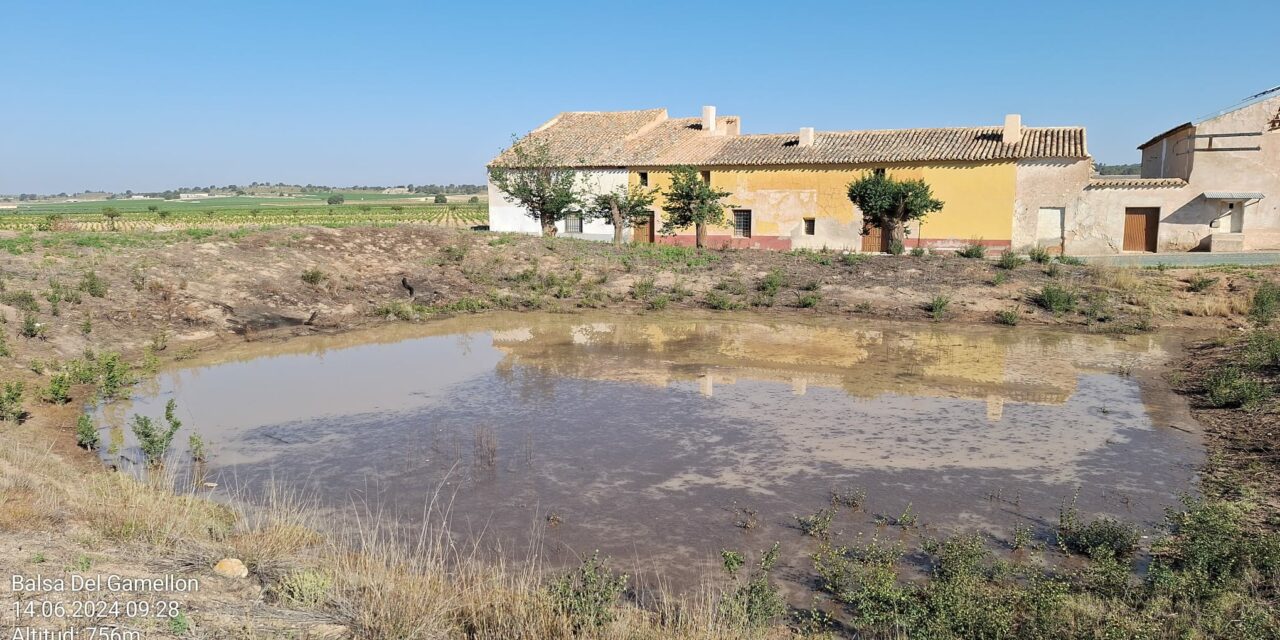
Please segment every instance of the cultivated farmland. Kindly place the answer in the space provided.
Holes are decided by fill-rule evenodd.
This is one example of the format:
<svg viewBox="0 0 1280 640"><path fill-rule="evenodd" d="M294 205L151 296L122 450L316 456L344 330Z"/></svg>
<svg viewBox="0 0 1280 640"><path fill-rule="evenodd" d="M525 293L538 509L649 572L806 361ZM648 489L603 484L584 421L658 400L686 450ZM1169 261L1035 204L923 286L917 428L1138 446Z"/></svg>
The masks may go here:
<svg viewBox="0 0 1280 640"><path fill-rule="evenodd" d="M0 230L37 231L166 230L196 228L287 226L315 225L331 227L366 225L422 224L460 228L486 224L488 217L487 203L453 202L436 204L424 198L391 197L375 194L350 195L342 205L328 205L325 200L326 194L292 198L226 197L197 200L107 200L24 205L15 210L0 213Z"/></svg>

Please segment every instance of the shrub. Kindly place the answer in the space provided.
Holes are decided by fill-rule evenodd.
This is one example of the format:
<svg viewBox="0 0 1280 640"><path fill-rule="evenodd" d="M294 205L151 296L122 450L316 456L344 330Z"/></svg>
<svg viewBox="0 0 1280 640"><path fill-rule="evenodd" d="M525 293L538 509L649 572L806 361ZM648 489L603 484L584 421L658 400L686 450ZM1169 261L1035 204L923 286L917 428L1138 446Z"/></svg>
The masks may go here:
<svg viewBox="0 0 1280 640"><path fill-rule="evenodd" d="M1271 393L1265 384L1248 376L1235 366L1224 366L1213 371L1206 376L1204 384L1210 406L1221 408L1242 408L1248 410L1256 409L1270 397Z"/></svg>
<svg viewBox="0 0 1280 640"><path fill-rule="evenodd" d="M69 393L71 385L69 375L63 372L59 372L51 377L49 385L43 395L43 399L47 402L55 404L64 404L72 400Z"/></svg>
<svg viewBox="0 0 1280 640"><path fill-rule="evenodd" d="M108 291L108 286L105 280L99 276L93 271L89 271L83 275L78 286L79 290L85 292L94 297L99 298L105 297Z"/></svg>
<svg viewBox="0 0 1280 640"><path fill-rule="evenodd" d="M717 290L712 290L707 293L704 299L705 304L712 309L723 310L735 310L743 308L743 304L733 299L727 295Z"/></svg>
<svg viewBox="0 0 1280 640"><path fill-rule="evenodd" d="M832 490L831 495L831 503L857 511L862 509L866 502L867 492L863 489L855 487Z"/></svg>
<svg viewBox="0 0 1280 640"><path fill-rule="evenodd" d="M910 251L910 255L914 257L921 257L925 256L927 252L925 248L917 246L918 247L913 247Z"/></svg>
<svg viewBox="0 0 1280 640"><path fill-rule="evenodd" d="M997 262L997 267L1003 269L1012 270L1026 264L1027 260L1011 251L1005 251L1001 256Z"/></svg>
<svg viewBox="0 0 1280 640"><path fill-rule="evenodd" d="M837 512L835 507L821 508L812 515L802 516L793 516L797 525L805 535L825 540L829 537L831 524Z"/></svg>
<svg viewBox="0 0 1280 640"><path fill-rule="evenodd" d="M19 332L23 337L30 338L43 338L46 332L46 328L44 324L39 322L33 313L27 312L24 316Z"/></svg>
<svg viewBox="0 0 1280 640"><path fill-rule="evenodd" d="M1054 284L1047 284L1037 293L1033 297L1035 303L1046 310L1050 311L1056 315L1074 311L1078 303L1078 294L1064 287Z"/></svg>
<svg viewBox="0 0 1280 640"><path fill-rule="evenodd" d="M322 270L312 268L304 271L301 276L302 281L311 285L318 285L326 279L326 276Z"/></svg>
<svg viewBox="0 0 1280 640"><path fill-rule="evenodd" d="M329 196L326 201L328 205L337 205L341 204L345 201L345 197L341 194L334 194Z"/></svg>
<svg viewBox="0 0 1280 640"><path fill-rule="evenodd" d="M447 196L443 194L436 194L433 199L434 204L447 204L448 200Z"/></svg>
<svg viewBox="0 0 1280 640"><path fill-rule="evenodd" d="M787 612L786 602L769 580L770 573L778 558L780 546L776 541L770 549L762 553L756 569L748 579L734 591L726 595L720 604L720 614L733 625L751 628L762 627ZM731 563L732 556L722 554L727 572ZM742 555L731 551L736 557L738 567L742 562Z"/></svg>
<svg viewBox="0 0 1280 640"><path fill-rule="evenodd" d="M653 297L648 300L647 305L648 309L658 311L664 310L668 306L670 299L665 295L659 295Z"/></svg>
<svg viewBox="0 0 1280 640"><path fill-rule="evenodd" d="M583 560L579 568L564 575L553 582L550 588L551 597L558 611L569 618L575 632L597 629L606 625L614 619L614 605L624 591L627 580L627 575L614 575L596 552Z"/></svg>
<svg viewBox="0 0 1280 640"><path fill-rule="evenodd" d="M1187 279L1188 289L1193 292L1202 292L1208 289L1218 282L1218 278L1208 277L1202 274L1198 273Z"/></svg>
<svg viewBox="0 0 1280 640"><path fill-rule="evenodd" d="M757 285L757 289L768 296L775 296L785 284L785 277L780 270L774 269L769 272ZM853 254L844 254L848 256Z"/></svg>
<svg viewBox="0 0 1280 640"><path fill-rule="evenodd" d="M193 462L203 462L207 460L204 442L200 436L193 433L188 437L188 450L190 457Z"/></svg>
<svg viewBox="0 0 1280 640"><path fill-rule="evenodd" d="M21 423L28 415L23 406L24 383L20 381L4 383L0 393L0 421Z"/></svg>
<svg viewBox="0 0 1280 640"><path fill-rule="evenodd" d="M1074 266L1081 266L1087 263L1084 259L1063 254L1056 257L1056 261L1062 264Z"/></svg>
<svg viewBox="0 0 1280 640"><path fill-rule="evenodd" d="M986 251L985 246L980 243L974 242L957 251L957 255L964 258L975 259L981 259L985 257Z"/></svg>
<svg viewBox="0 0 1280 640"><path fill-rule="evenodd" d="M1065 502L1061 509L1058 530L1058 542L1065 550L1084 554L1092 558L1128 559L1137 549L1140 534L1136 526L1105 517L1086 523L1081 521L1074 496L1069 502Z"/></svg>
<svg viewBox="0 0 1280 640"><path fill-rule="evenodd" d="M895 240L890 245L888 251L891 255L900 256L905 252L905 248L902 242Z"/></svg>
<svg viewBox="0 0 1280 640"><path fill-rule="evenodd" d="M1019 325L1021 313L1016 309L1006 309L997 311L995 315L995 320L997 324L1009 326L1015 326Z"/></svg>
<svg viewBox="0 0 1280 640"><path fill-rule="evenodd" d="M77 420L76 433L77 444L81 447L91 451L97 449L100 443L100 435L93 422L90 416L86 414L81 414Z"/></svg>
<svg viewBox="0 0 1280 640"><path fill-rule="evenodd" d="M655 293L656 287L654 279L650 277L639 278L632 286L631 293L634 299L645 300L649 298Z"/></svg>
<svg viewBox="0 0 1280 640"><path fill-rule="evenodd" d="M37 313L39 310L38 302L34 294L28 291L14 291L8 292L0 293L0 303L13 307L18 310L30 313Z"/></svg>
<svg viewBox="0 0 1280 640"><path fill-rule="evenodd" d="M1256 326L1269 326L1280 311L1280 286L1273 282L1263 282L1255 292L1252 298L1249 313L1249 317Z"/></svg>
<svg viewBox="0 0 1280 640"><path fill-rule="evenodd" d="M1254 369L1259 369L1267 367L1280 367L1280 332L1260 330L1254 330L1245 344L1244 357L1247 364Z"/></svg>
<svg viewBox="0 0 1280 640"><path fill-rule="evenodd" d="M868 254L856 253L843 253L840 258L841 262L846 266L855 266L871 258Z"/></svg>
<svg viewBox="0 0 1280 640"><path fill-rule="evenodd" d="M1051 256L1047 249L1037 246L1028 250L1027 257L1033 262L1040 264L1044 264L1050 262Z"/></svg>
<svg viewBox="0 0 1280 640"><path fill-rule="evenodd" d="M940 294L934 296L924 307L935 321L941 320L945 315L951 302L950 296Z"/></svg>
<svg viewBox="0 0 1280 640"><path fill-rule="evenodd" d="M277 581L273 586L273 593L281 600L289 604L304 607L314 607L325 601L333 586L333 580L329 573L315 569L304 569L290 572Z"/></svg>
<svg viewBox="0 0 1280 640"><path fill-rule="evenodd" d="M468 199L468 203L473 204L478 204L479 202L479 197L477 196L472 196Z"/></svg>
<svg viewBox="0 0 1280 640"><path fill-rule="evenodd" d="M1049 277L1054 278L1058 277L1061 273L1061 266L1056 262L1054 263L1050 263L1046 269L1045 272Z"/></svg>
<svg viewBox="0 0 1280 640"><path fill-rule="evenodd" d="M798 295L796 306L800 308L813 308L819 305L821 301L821 295L815 292L806 293Z"/></svg>
<svg viewBox="0 0 1280 640"><path fill-rule="evenodd" d="M150 418L140 415L135 416L132 430L149 465L155 467L163 464L163 460L181 423L176 417L176 402L171 398L166 405L165 412L166 427L157 427Z"/></svg>

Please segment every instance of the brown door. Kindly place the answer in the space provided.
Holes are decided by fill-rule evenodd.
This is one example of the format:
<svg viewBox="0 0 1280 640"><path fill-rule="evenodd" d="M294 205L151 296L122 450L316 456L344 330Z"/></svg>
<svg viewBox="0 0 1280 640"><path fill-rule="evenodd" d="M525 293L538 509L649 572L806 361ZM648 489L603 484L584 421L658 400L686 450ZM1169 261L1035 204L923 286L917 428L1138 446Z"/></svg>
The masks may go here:
<svg viewBox="0 0 1280 640"><path fill-rule="evenodd" d="M633 243L654 243L654 215L650 214L643 218L634 225L633 232Z"/></svg>
<svg viewBox="0 0 1280 640"><path fill-rule="evenodd" d="M889 249L889 235L884 233L882 228L876 226L866 227L867 232L862 239L862 252L888 253Z"/></svg>
<svg viewBox="0 0 1280 640"><path fill-rule="evenodd" d="M1156 252L1158 232L1159 209L1150 207L1131 207L1125 209L1125 219L1123 245L1123 251L1144 252Z"/></svg>

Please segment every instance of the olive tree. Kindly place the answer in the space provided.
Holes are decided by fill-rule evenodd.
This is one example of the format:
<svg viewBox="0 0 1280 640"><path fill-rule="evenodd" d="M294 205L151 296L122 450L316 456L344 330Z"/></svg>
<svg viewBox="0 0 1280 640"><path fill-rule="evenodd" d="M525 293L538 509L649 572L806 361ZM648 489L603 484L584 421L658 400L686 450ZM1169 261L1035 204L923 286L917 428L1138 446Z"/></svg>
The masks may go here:
<svg viewBox="0 0 1280 640"><path fill-rule="evenodd" d="M663 234L673 234L675 230L695 226L695 245L700 248L705 247L706 230L709 225L721 226L726 224L725 207L723 200L732 194L715 190L699 173L694 167L685 165L673 167L671 183L667 190L662 193L665 203L662 208L666 214L662 229Z"/></svg>
<svg viewBox="0 0 1280 640"><path fill-rule="evenodd" d="M571 214L580 211L584 202L583 187L579 173L555 154L546 141L526 139L515 142L506 156L490 166L490 179L501 192L506 201L523 207L528 215L540 223L544 236L556 235L556 223Z"/></svg>
<svg viewBox="0 0 1280 640"><path fill-rule="evenodd" d="M635 185L618 187L615 191L599 194L589 203L586 212L590 217L610 220L613 227L613 245L621 245L624 229L631 226L648 215L655 199L655 191Z"/></svg>
<svg viewBox="0 0 1280 640"><path fill-rule="evenodd" d="M905 244L905 225L908 221L922 219L929 213L941 210L944 203L933 197L930 187L924 180L918 179L899 180L880 173L871 173L853 182L848 185L848 198L862 211L865 227L876 226L888 234L890 243Z"/></svg>

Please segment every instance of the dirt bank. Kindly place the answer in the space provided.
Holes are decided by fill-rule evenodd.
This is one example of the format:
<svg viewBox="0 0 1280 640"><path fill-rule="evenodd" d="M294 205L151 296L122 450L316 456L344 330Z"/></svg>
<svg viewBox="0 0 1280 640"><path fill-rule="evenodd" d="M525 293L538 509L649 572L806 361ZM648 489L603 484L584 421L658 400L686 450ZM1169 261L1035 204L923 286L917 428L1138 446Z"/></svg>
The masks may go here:
<svg viewBox="0 0 1280 640"><path fill-rule="evenodd" d="M0 467L0 574L89 570L143 577L177 573L201 577L202 590L179 598L205 633L273 636L285 628L323 635L340 631L278 591L279 580L295 574L270 559L304 552L314 544L287 527L242 525L244 514L125 483L75 446L74 424L94 386L72 386L66 404L41 400L64 363L117 351L142 374L164 360L179 360L248 340L277 339L317 332L339 332L371 324L497 309L564 311L598 307L628 313L695 308L851 320L862 317L1055 326L1078 331L1131 332L1173 329L1232 331L1243 326L1249 294L1261 279L1277 279L1275 268L1135 271L1053 263L997 266L993 261L934 256L847 256L820 252L697 251L667 247L622 247L560 239L551 240L418 227L301 228L154 239L144 234L35 234L34 242L12 243L0 260L4 341L3 382L24 382L24 423L4 422ZM207 569L219 556L233 554L252 558L250 579L218 577ZM148 635L180 634L167 620L138 623ZM18 623L7 609L0 617L5 626ZM16 598L7 582L0 592Z"/></svg>

